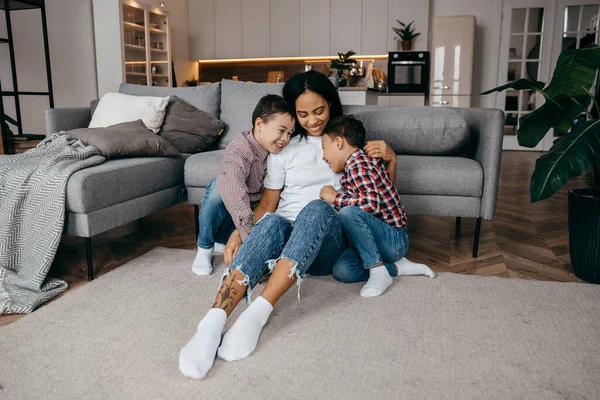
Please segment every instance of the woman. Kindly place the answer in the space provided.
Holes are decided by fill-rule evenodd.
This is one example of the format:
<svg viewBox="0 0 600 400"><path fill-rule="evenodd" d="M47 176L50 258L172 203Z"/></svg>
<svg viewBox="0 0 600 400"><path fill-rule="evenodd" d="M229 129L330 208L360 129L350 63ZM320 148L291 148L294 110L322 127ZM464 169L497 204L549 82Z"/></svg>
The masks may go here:
<svg viewBox="0 0 600 400"><path fill-rule="evenodd" d="M218 349L219 358L229 361L240 360L250 355L255 349L261 332L277 302L285 292L295 284L299 286L305 276L332 274L335 262L347 249L338 217L334 209L319 198L320 189L327 184L339 189L339 175L334 174L322 157L321 135L329 120L341 115L343 111L337 91L331 82L323 75L313 70L293 76L284 86L283 96L296 112L296 135L279 154L269 156L267 175L264 182L265 190L255 211L255 226L242 247L238 235L232 235L225 248L225 261L229 268L224 272L222 284L212 307L201 321L196 333L180 352L179 364L182 374L201 380L212 366ZM272 274L262 292L239 317L223 338L220 346L222 332L226 319L245 295L250 300L252 289L268 271ZM350 254L346 254L345 262L335 264L345 282L364 280L364 269ZM372 156L381 157L386 161L393 181L397 157L384 141L370 143L365 149ZM399 273L391 263L389 272L393 277Z"/></svg>

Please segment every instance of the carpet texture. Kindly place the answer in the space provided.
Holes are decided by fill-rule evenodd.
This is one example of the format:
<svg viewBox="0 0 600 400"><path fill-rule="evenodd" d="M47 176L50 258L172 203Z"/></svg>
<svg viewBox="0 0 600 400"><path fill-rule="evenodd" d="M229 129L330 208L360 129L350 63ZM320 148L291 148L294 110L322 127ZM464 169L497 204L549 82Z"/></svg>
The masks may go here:
<svg viewBox="0 0 600 400"><path fill-rule="evenodd" d="M298 303L295 288L280 301L264 330L256 352L246 360L230 363L217 360L205 380L197 381L183 377L178 371L178 354L213 300L224 265L219 257L213 276L197 277L190 270L196 251L158 248L0 329L0 398L5 399L221 399L250 399L483 398L593 399L600 393L600 286L470 276L442 273L434 280L424 277L396 278L391 288L380 298L365 299L359 296L361 284L341 284L328 277L308 277L301 286L302 301Z"/></svg>

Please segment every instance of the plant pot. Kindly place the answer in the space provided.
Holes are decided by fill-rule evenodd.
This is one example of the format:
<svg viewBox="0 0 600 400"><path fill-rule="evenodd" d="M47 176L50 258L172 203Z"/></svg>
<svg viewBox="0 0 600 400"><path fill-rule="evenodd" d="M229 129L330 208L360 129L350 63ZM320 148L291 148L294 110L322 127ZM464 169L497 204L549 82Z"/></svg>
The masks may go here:
<svg viewBox="0 0 600 400"><path fill-rule="evenodd" d="M397 50L406 51L411 51L412 49L412 39L411 41L407 41L403 40L398 42L400 42L400 43L398 47L400 48Z"/></svg>
<svg viewBox="0 0 600 400"><path fill-rule="evenodd" d="M600 284L600 190L596 189L577 189L569 192L568 197L569 219L569 238L570 256L573 270L576 276L581 279L591 283Z"/></svg>
<svg viewBox="0 0 600 400"><path fill-rule="evenodd" d="M343 73L340 77L339 75L338 78L339 87L346 87L347 85L347 79Z"/></svg>

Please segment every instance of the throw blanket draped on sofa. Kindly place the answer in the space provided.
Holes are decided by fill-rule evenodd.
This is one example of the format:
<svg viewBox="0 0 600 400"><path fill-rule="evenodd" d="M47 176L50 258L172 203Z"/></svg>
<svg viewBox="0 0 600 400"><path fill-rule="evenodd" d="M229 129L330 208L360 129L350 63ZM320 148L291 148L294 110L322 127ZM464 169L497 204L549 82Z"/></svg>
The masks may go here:
<svg viewBox="0 0 600 400"><path fill-rule="evenodd" d="M36 148L22 154L0 157L0 314L28 313L67 289L67 283L58 279L46 279L60 241L64 225L66 188L69 177L78 170L102 163L105 159L94 146L86 146L79 140L67 134L55 134L41 142Z"/></svg>

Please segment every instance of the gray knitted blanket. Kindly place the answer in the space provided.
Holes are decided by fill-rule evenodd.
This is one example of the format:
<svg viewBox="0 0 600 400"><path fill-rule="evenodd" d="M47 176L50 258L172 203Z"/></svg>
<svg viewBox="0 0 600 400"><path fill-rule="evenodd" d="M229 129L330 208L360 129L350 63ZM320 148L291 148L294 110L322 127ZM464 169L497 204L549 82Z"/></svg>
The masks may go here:
<svg viewBox="0 0 600 400"><path fill-rule="evenodd" d="M50 268L59 244L64 225L66 189L68 179L75 171L102 163L106 160L95 147L85 145L79 140L66 134L55 134L40 143L37 147L19 155L0 156L0 314L30 313L40 305L67 289L67 283L58 279L47 279L47 274Z"/></svg>

